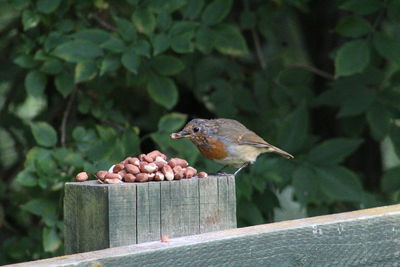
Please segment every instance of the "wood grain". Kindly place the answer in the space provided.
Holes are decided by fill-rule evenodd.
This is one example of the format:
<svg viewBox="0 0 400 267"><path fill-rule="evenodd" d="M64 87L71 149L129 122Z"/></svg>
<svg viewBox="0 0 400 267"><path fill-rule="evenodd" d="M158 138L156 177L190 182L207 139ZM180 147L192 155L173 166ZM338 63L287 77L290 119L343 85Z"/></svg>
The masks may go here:
<svg viewBox="0 0 400 267"><path fill-rule="evenodd" d="M137 243L137 209L136 204L137 197L136 184L129 183L131 184L118 184L107 187L108 191L108 207L102 212L107 212L109 221L108 225L109 241L109 247L114 247L128 245Z"/></svg>
<svg viewBox="0 0 400 267"><path fill-rule="evenodd" d="M400 205L383 207L331 215L282 222L228 230L172 239L168 243L152 242L85 253L14 265L15 266L130 266L133 264L139 266L267 266L400 266Z"/></svg>
<svg viewBox="0 0 400 267"><path fill-rule="evenodd" d="M191 235L236 227L236 206L234 176L210 176L203 179L194 178L175 181L152 182L146 183L129 183L109 185L98 184L95 180L79 183L67 183L65 189L64 213L65 217L65 253L69 254L158 240L165 234L170 238Z"/></svg>

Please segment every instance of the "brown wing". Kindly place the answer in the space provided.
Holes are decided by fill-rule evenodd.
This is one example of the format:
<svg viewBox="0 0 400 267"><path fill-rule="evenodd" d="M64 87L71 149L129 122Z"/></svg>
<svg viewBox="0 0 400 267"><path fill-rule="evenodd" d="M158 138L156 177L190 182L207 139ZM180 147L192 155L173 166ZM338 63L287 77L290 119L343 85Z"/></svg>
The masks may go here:
<svg viewBox="0 0 400 267"><path fill-rule="evenodd" d="M267 148L269 152L273 152L277 153L282 156L289 159L295 157L283 150L272 145L267 142L262 138L253 132L249 130L247 131L250 131L246 133L239 136L237 140L239 145L251 145L257 147L263 148Z"/></svg>

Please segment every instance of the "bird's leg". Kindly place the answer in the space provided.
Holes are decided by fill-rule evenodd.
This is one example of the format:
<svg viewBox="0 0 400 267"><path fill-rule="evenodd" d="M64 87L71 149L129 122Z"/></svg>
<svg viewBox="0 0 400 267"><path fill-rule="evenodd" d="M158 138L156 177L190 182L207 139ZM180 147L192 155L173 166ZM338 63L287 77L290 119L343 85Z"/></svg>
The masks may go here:
<svg viewBox="0 0 400 267"><path fill-rule="evenodd" d="M235 171L234 176L236 176L241 170L249 165L249 162L247 162L243 164L240 168Z"/></svg>

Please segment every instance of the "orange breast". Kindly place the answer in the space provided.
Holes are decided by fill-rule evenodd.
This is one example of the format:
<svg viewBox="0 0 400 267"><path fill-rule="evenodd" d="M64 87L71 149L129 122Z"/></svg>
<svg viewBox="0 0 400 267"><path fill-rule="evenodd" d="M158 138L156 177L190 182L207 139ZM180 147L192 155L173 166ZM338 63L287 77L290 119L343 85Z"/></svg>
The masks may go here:
<svg viewBox="0 0 400 267"><path fill-rule="evenodd" d="M218 160L226 158L228 155L225 145L219 140L217 140L213 138L208 138L207 141L207 145L199 145L198 147L200 152L206 157L213 160Z"/></svg>

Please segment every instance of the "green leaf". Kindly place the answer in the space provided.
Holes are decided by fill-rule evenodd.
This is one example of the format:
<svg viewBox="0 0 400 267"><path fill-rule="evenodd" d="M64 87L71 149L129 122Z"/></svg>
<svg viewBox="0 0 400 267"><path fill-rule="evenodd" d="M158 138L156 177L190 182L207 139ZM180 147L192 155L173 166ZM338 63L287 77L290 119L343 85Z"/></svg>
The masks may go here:
<svg viewBox="0 0 400 267"><path fill-rule="evenodd" d="M206 54L210 53L212 50L214 46L214 41L213 43L214 37L214 33L209 27L205 26L200 26L196 33L196 45L197 49Z"/></svg>
<svg viewBox="0 0 400 267"><path fill-rule="evenodd" d="M32 28L35 28L39 23L40 22L40 18L38 14L30 10L24 10L22 14L22 22L24 31L26 31Z"/></svg>
<svg viewBox="0 0 400 267"><path fill-rule="evenodd" d="M358 139L340 138L334 138L329 140L328 140L321 143L316 146L309 152L308 157L309 160L314 163L324 165L336 164L341 162L347 157L353 153L360 145L363 141Z"/></svg>
<svg viewBox="0 0 400 267"><path fill-rule="evenodd" d="M214 46L220 53L233 56L238 56L243 55L248 53L248 50L246 42L240 31L236 27L232 25L225 24L216 26L214 34L215 38L214 42Z"/></svg>
<svg viewBox="0 0 400 267"><path fill-rule="evenodd" d="M387 7L387 12L388 16L392 21L392 22L396 23L400 23L400 1L396 0L390 0Z"/></svg>
<svg viewBox="0 0 400 267"><path fill-rule="evenodd" d="M169 38L171 47L175 52L180 53L189 53L194 51L194 45L192 42L198 23L194 22L185 21L181 21L174 24L170 30L169 34Z"/></svg>
<svg viewBox="0 0 400 267"><path fill-rule="evenodd" d="M193 34L191 33L185 33L183 34L177 35L173 37L170 38L170 44L172 49L177 53L190 53L194 51L194 46L192 42Z"/></svg>
<svg viewBox="0 0 400 267"><path fill-rule="evenodd" d="M347 0L338 7L345 10L351 11L358 14L365 15L371 14L375 12L384 7L383 2L384 1L376 0L361 0L363 1L357 0Z"/></svg>
<svg viewBox="0 0 400 267"><path fill-rule="evenodd" d="M170 109L177 104L178 96L178 91L174 82L172 79L160 76L154 76L149 81L147 85L147 90L154 101L159 104L168 109Z"/></svg>
<svg viewBox="0 0 400 267"><path fill-rule="evenodd" d="M135 28L133 24L133 23L128 20L122 18L114 17L117 27L117 30L120 36L126 41L131 41L135 40L137 36Z"/></svg>
<svg viewBox="0 0 400 267"><path fill-rule="evenodd" d="M256 25L256 16L254 12L248 11L244 10L246 11L241 12L240 17L240 25L241 29L251 29L255 27Z"/></svg>
<svg viewBox="0 0 400 267"><path fill-rule="evenodd" d="M331 167L318 168L316 169L320 182L322 192L332 199L336 201L363 202L363 192L361 184L357 175L348 169L338 166L329 166Z"/></svg>
<svg viewBox="0 0 400 267"><path fill-rule="evenodd" d="M62 241L55 228L48 228L46 227L44 228L43 229L42 237L43 241L43 247L45 252L53 252L60 248Z"/></svg>
<svg viewBox="0 0 400 267"><path fill-rule="evenodd" d="M56 145L57 141L57 134L53 127L47 123L45 122L33 122L35 123L31 123L31 127L32 133L37 143L42 146L48 147L52 147Z"/></svg>
<svg viewBox="0 0 400 267"><path fill-rule="evenodd" d="M119 57L117 56L109 55L104 58L101 64L100 72L100 76L101 76L108 72L112 72L115 71L121 66L121 62Z"/></svg>
<svg viewBox="0 0 400 267"><path fill-rule="evenodd" d="M13 0L9 2L11 3L11 5L15 8L19 10L23 9L28 7L31 2L31 0Z"/></svg>
<svg viewBox="0 0 400 267"><path fill-rule="evenodd" d="M389 133L391 116L390 112L389 112L385 106L378 104L376 104L369 108L367 114L367 120L372 133L372 136L377 140L382 140Z"/></svg>
<svg viewBox="0 0 400 267"><path fill-rule="evenodd" d="M396 168L392 168L385 171L383 176L381 180L381 187L383 191L388 193L396 191L400 189L400 167L394 167Z"/></svg>
<svg viewBox="0 0 400 267"><path fill-rule="evenodd" d="M149 42L144 39L139 39L135 44L133 48L137 54L138 55L144 56L148 58L150 58L150 50L151 48Z"/></svg>
<svg viewBox="0 0 400 267"><path fill-rule="evenodd" d="M33 173L26 170L25 170L17 174L16 181L17 183L23 186L32 187L37 185L37 179Z"/></svg>
<svg viewBox="0 0 400 267"><path fill-rule="evenodd" d="M75 86L74 83L74 79L72 75L68 72L62 72L55 77L55 83L57 91L61 93L61 94L64 98L68 96L73 90Z"/></svg>
<svg viewBox="0 0 400 267"><path fill-rule="evenodd" d="M28 94L35 97L41 97L43 94L47 81L47 76L41 72L34 70L29 72L25 78L25 87Z"/></svg>
<svg viewBox="0 0 400 267"><path fill-rule="evenodd" d="M390 130L390 138L393 143L397 157L399 157L400 159L400 127L396 126L392 126Z"/></svg>
<svg viewBox="0 0 400 267"><path fill-rule="evenodd" d="M366 111L373 102L375 100L376 92L375 90L365 87L359 86L355 86L351 91L347 92L346 97L340 105L340 109L337 117L344 117L358 115Z"/></svg>
<svg viewBox="0 0 400 267"><path fill-rule="evenodd" d="M335 58L335 72L337 77L343 76L347 76L362 72L367 66L369 62L370 58L370 51L368 43L366 40L354 40L346 43L340 47Z"/></svg>
<svg viewBox="0 0 400 267"><path fill-rule="evenodd" d="M109 37L111 37L109 33L103 30L99 29L84 29L72 35L75 39L80 40L86 40L96 44L99 44L105 42L111 38Z"/></svg>
<svg viewBox="0 0 400 267"><path fill-rule="evenodd" d="M56 47L52 54L63 59L69 62L75 62L77 63L83 61L92 60L95 58L103 55L103 51L99 48L97 44L86 40L74 40L62 44Z"/></svg>
<svg viewBox="0 0 400 267"><path fill-rule="evenodd" d="M171 133L178 130L182 128L182 127L185 123L187 119L187 115L186 114L178 113L171 113L165 115L161 117L158 123L158 130L161 132Z"/></svg>
<svg viewBox="0 0 400 267"><path fill-rule="evenodd" d="M53 75L57 74L61 72L63 68L62 64L60 61L60 60L54 59L52 59L45 61L39 70L47 74Z"/></svg>
<svg viewBox="0 0 400 267"><path fill-rule="evenodd" d="M137 54L134 49L130 49L122 55L121 61L124 67L134 74L137 74L140 63L140 58Z"/></svg>
<svg viewBox="0 0 400 267"><path fill-rule="evenodd" d="M61 0L38 0L36 4L37 9L41 12L47 14L54 12L57 9L61 2Z"/></svg>
<svg viewBox="0 0 400 267"><path fill-rule="evenodd" d="M157 26L160 32L167 32L170 28L173 22L171 15L168 11L163 10L157 17Z"/></svg>
<svg viewBox="0 0 400 267"><path fill-rule="evenodd" d="M182 71L185 67L184 63L178 58L173 56L165 55L155 57L152 61L152 65L155 70L160 74L166 76L174 75L177 74Z"/></svg>
<svg viewBox="0 0 400 267"><path fill-rule="evenodd" d="M374 35L373 39L373 43L375 48L382 57L391 62L397 63L400 62L400 46L398 42L385 34L381 32L376 32Z"/></svg>
<svg viewBox="0 0 400 267"><path fill-rule="evenodd" d="M204 11L202 15L202 20L205 24L210 25L215 25L223 21L224 18L228 15L232 5L232 0L215 0L208 4Z"/></svg>
<svg viewBox="0 0 400 267"><path fill-rule="evenodd" d="M295 194L298 200L303 204L314 203L320 201L318 198L319 196L319 181L317 176L314 170L306 165L301 165L297 167L293 175L293 186L295 190Z"/></svg>
<svg viewBox="0 0 400 267"><path fill-rule="evenodd" d="M29 201L21 206L22 209L29 212L33 214L41 217L45 223L49 226L53 226L56 222L57 218L56 207L56 202L43 198L34 198Z"/></svg>
<svg viewBox="0 0 400 267"><path fill-rule="evenodd" d="M121 142L122 142L125 151L124 155L138 155L140 152L140 139L138 135L136 130L132 127L128 127L130 128L126 129L122 136Z"/></svg>
<svg viewBox="0 0 400 267"><path fill-rule="evenodd" d="M17 56L13 61L14 63L23 68L33 68L37 66L38 64L38 62L34 60L35 59L31 56L29 55L25 55L24 54Z"/></svg>
<svg viewBox="0 0 400 267"><path fill-rule="evenodd" d="M360 37L370 32L371 30L371 26L369 22L363 18L359 16L346 16L341 19L335 29L335 31L344 36L349 37L353 37L355 38Z"/></svg>
<svg viewBox="0 0 400 267"><path fill-rule="evenodd" d="M160 54L164 52L169 48L170 44L169 38L168 35L164 34L165 33L161 33L156 35L155 36L153 42L153 55L155 56Z"/></svg>
<svg viewBox="0 0 400 267"><path fill-rule="evenodd" d="M54 150L53 155L60 165L64 165L73 166L77 168L82 168L85 162L81 155L78 153L72 151L72 150L64 148L59 148Z"/></svg>
<svg viewBox="0 0 400 267"><path fill-rule="evenodd" d="M148 9L140 8L135 10L134 14L132 16L132 20L135 26L138 31L144 34L149 35L153 32L156 26L156 20L154 14Z"/></svg>
<svg viewBox="0 0 400 267"><path fill-rule="evenodd" d="M100 47L111 51L114 52L119 53L123 52L126 48L125 44L124 43L121 39L114 37L112 37L100 45Z"/></svg>
<svg viewBox="0 0 400 267"><path fill-rule="evenodd" d="M300 150L307 138L308 128L308 116L306 108L304 104L302 104L295 110L283 121L279 130L278 141L277 145L283 149L288 151L290 153L294 153Z"/></svg>
<svg viewBox="0 0 400 267"><path fill-rule="evenodd" d="M198 17L200 14L205 3L204 2L206 1L202 0L188 0L187 3L187 4L183 11L183 16L186 18L192 19L192 20Z"/></svg>
<svg viewBox="0 0 400 267"><path fill-rule="evenodd" d="M96 76L97 72L97 66L95 62L93 61L84 61L76 64L75 69L74 79L75 83L78 83L91 80Z"/></svg>

